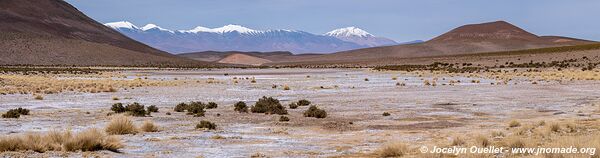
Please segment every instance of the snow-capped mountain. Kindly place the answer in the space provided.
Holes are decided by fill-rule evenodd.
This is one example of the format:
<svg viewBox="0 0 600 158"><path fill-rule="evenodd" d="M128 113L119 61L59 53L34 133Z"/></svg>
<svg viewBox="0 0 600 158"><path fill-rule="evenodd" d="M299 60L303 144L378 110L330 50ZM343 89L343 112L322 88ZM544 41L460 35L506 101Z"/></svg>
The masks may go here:
<svg viewBox="0 0 600 158"><path fill-rule="evenodd" d="M311 53L330 53L342 51L375 46L388 45L396 43L392 41L381 42L380 38L372 35L360 29L343 30L333 31L324 35L317 35L302 31L288 30L256 30L238 25L228 25L217 28L210 28L199 26L189 30L180 30L174 31L166 29L154 24L148 24L143 27L139 27L127 21L107 23L105 25L118 31L129 37L156 48L176 54L179 53L209 51L259 51L263 52L278 51L289 51L296 54Z"/></svg>
<svg viewBox="0 0 600 158"><path fill-rule="evenodd" d="M369 47L382 46L390 45L394 45L398 44L398 43L390 39L385 38L381 37L377 37L359 28L355 27L345 27L347 28L342 28L331 31L323 35L328 36L335 37L342 40L346 41Z"/></svg>

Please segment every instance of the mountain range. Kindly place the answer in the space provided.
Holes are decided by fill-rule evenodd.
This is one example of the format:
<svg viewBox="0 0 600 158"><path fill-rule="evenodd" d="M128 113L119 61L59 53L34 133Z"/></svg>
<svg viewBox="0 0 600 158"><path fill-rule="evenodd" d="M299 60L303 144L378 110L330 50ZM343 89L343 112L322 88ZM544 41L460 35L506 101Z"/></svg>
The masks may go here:
<svg viewBox="0 0 600 158"><path fill-rule="evenodd" d="M557 36L539 36L522 29L505 21L496 21L483 23L465 25L458 27L432 39L421 43L397 45L359 49L315 56L309 56L289 58L283 58L270 64L296 65L299 64L320 64L343 63L364 63L384 61L392 61L399 58L413 58L443 56L468 54L490 52L529 49L549 47L576 45L595 43L594 41L583 40L579 39Z"/></svg>
<svg viewBox="0 0 600 158"><path fill-rule="evenodd" d="M0 60L0 65L126 65L171 65L206 65L207 63L180 57L153 48L124 36L118 32L103 25L88 17L66 2L59 0L0 0L0 7Z"/></svg>
<svg viewBox="0 0 600 158"><path fill-rule="evenodd" d="M465 25L458 27L427 41L418 41L408 44L396 44L395 42L374 36L360 29L353 27L338 29L321 35L317 35L301 31L283 30L258 31L237 25L229 25L219 28L197 27L191 30L172 31L152 24L140 28L128 22L120 22L104 25L90 18L69 4L61 0L1 0L0 8L0 65L16 65L109 66L221 66L233 64L252 65L327 65L364 63L369 64L397 64L402 59L412 60L418 58L448 56L551 47L597 43L593 41L557 36L539 36L504 21L499 21ZM150 46L135 40L143 41L148 40L158 42ZM158 49L180 52L193 52L175 55ZM317 52L336 52L329 54L313 54ZM214 50L200 52L198 48L202 50ZM236 50L224 52L224 50Z"/></svg>
<svg viewBox="0 0 600 158"><path fill-rule="evenodd" d="M208 28L200 26L190 30L179 30L175 31L163 28L154 24L148 24L142 27L139 27L127 21L106 23L105 25L118 31L131 38L161 50L176 54L192 52L213 51L258 51L262 52L281 51L288 51L295 54L314 53L330 53L349 50L379 46L394 45L399 44L394 41L383 37L377 37L357 27L350 27L337 29L322 35L317 35L303 31L287 30L256 30L237 25L228 25L217 28Z"/></svg>

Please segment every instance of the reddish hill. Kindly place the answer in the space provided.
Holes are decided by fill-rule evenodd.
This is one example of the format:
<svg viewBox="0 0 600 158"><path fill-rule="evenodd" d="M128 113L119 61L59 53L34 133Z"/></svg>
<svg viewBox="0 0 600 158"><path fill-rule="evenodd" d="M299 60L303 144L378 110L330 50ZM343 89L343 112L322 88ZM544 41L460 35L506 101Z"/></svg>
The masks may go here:
<svg viewBox="0 0 600 158"><path fill-rule="evenodd" d="M272 61L265 59L252 56L244 54L240 54L236 53L237 54L232 54L218 61L220 63L232 64L247 65L259 66L265 63L268 63Z"/></svg>
<svg viewBox="0 0 600 158"><path fill-rule="evenodd" d="M423 43L402 45L379 47L370 48L347 51L324 55L312 56L302 56L275 61L269 64L289 65L320 64L336 63L334 64L355 63L366 63L379 61L391 58L407 58L424 57L441 56L463 54L516 50L549 47L574 45L594 43L591 41L555 36L538 36L528 32L505 21L497 21L488 23L464 25Z"/></svg>
<svg viewBox="0 0 600 158"><path fill-rule="evenodd" d="M1 0L0 5L0 50L0 65L120 65L200 65L205 63L182 58L150 47L127 37L99 23L88 17L69 4L61 0Z"/></svg>

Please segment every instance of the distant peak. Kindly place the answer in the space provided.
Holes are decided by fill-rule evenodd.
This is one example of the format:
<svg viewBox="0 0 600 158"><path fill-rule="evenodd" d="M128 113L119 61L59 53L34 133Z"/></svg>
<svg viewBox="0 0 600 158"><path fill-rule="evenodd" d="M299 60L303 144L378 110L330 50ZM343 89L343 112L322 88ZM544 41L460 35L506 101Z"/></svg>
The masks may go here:
<svg viewBox="0 0 600 158"><path fill-rule="evenodd" d="M139 28L130 22L126 21L117 21L119 22L114 22L106 23L103 25L110 27L114 29L126 28L127 29L139 29Z"/></svg>
<svg viewBox="0 0 600 158"><path fill-rule="evenodd" d="M148 24L141 28L144 31L149 31L147 30L157 29L161 31L163 31L174 32L172 31L167 29L161 28L161 27L154 24Z"/></svg>
<svg viewBox="0 0 600 158"><path fill-rule="evenodd" d="M325 35L327 36L344 37L351 36L355 36L364 37L373 36L373 35L359 28L352 26L351 27L347 27L334 30L326 33Z"/></svg>
<svg viewBox="0 0 600 158"><path fill-rule="evenodd" d="M233 32L235 31L241 33L247 33L258 32L258 31L244 27L243 26L230 24L230 25L223 26L223 27L211 29L215 32L222 33Z"/></svg>
<svg viewBox="0 0 600 158"><path fill-rule="evenodd" d="M245 34L248 33L253 33L262 32L256 30L250 29L240 25L236 25L230 24L231 25L226 25L222 27L216 28L209 28L201 26L197 26L196 28L189 30L182 30L179 32L192 33L206 32L213 33L223 33L236 32Z"/></svg>
<svg viewBox="0 0 600 158"><path fill-rule="evenodd" d="M470 40L477 41L497 39L508 40L512 39L525 40L534 40L539 37L535 35L512 24L505 21L496 21L492 22L488 22L475 24L470 24L461 26L451 30L429 41L434 42L461 41Z"/></svg>

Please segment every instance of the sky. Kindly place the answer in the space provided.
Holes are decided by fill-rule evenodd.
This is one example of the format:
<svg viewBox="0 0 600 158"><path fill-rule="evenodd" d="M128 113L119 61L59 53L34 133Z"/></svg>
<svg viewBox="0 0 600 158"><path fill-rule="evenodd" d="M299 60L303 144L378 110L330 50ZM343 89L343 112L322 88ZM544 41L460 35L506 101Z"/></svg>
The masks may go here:
<svg viewBox="0 0 600 158"><path fill-rule="evenodd" d="M129 21L140 27L149 23L153 23L167 29L176 30L188 30L198 26L213 28L231 24L236 24L258 30L278 29L301 30L316 34L322 34L341 27L356 26L376 36L386 37L401 42L417 40L428 40L459 26L469 24L504 20L535 34L540 35L558 35L600 41L600 0L497 0L493 1L481 0L101 0L65 0L92 18L102 23L118 21Z"/></svg>

